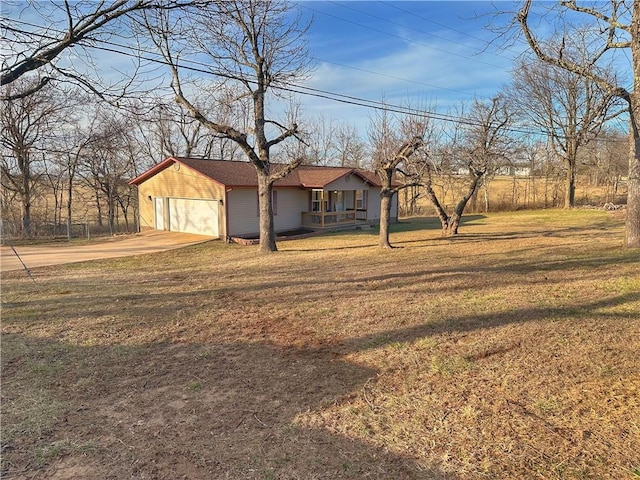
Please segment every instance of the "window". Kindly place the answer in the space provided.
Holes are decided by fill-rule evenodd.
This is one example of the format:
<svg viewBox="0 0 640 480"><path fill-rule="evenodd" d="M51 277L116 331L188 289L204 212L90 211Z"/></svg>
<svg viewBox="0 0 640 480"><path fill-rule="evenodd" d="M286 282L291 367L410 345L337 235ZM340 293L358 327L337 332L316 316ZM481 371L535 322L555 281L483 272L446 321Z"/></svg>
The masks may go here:
<svg viewBox="0 0 640 480"><path fill-rule="evenodd" d="M361 210L363 210L367 208L367 191L365 190L357 190L356 193L356 209Z"/></svg>
<svg viewBox="0 0 640 480"><path fill-rule="evenodd" d="M311 195L311 211L314 212L327 211L327 200L324 200L324 209L323 206L323 190L312 190Z"/></svg>
<svg viewBox="0 0 640 480"><path fill-rule="evenodd" d="M277 200L278 196L276 190L272 190L272 207L274 216L277 215L277 208L278 204ZM260 212L259 193L260 192L256 192L257 206L257 216L259 216Z"/></svg>

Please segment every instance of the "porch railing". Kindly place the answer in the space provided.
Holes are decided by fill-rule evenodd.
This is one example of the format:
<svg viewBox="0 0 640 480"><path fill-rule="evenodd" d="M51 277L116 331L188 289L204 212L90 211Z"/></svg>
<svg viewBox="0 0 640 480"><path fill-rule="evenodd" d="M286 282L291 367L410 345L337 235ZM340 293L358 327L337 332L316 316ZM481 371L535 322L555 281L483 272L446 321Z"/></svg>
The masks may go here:
<svg viewBox="0 0 640 480"><path fill-rule="evenodd" d="M334 226L355 224L359 221L366 221L366 210L344 210L346 211L322 212L302 212L302 222L303 226L324 228Z"/></svg>

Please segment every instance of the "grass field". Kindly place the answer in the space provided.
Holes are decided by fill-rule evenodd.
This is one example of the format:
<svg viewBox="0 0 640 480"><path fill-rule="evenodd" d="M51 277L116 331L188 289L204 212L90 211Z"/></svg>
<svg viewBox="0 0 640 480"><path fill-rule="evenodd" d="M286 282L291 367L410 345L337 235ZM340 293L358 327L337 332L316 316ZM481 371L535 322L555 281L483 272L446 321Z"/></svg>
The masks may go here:
<svg viewBox="0 0 640 480"><path fill-rule="evenodd" d="M280 243L278 254L259 256L256 248L213 242L156 255L34 269L35 284L20 271L2 275L2 478L289 479L640 479L640 252L622 248L622 219L598 210L548 210L468 216L457 238L443 239L434 219L408 219L392 228L393 251L378 250L375 230L340 233Z"/></svg>

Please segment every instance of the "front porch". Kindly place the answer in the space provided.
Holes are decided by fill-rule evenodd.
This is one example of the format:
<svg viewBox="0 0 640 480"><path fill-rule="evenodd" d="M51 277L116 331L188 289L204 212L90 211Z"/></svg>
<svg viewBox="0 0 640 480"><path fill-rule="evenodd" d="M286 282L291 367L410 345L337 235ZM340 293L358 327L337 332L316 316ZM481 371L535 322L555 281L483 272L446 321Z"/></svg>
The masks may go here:
<svg viewBox="0 0 640 480"><path fill-rule="evenodd" d="M310 199L309 203L310 211L302 212L302 227L317 229L321 230L350 226L363 225L368 223L367 201L367 190L336 190L312 189L310 192Z"/></svg>

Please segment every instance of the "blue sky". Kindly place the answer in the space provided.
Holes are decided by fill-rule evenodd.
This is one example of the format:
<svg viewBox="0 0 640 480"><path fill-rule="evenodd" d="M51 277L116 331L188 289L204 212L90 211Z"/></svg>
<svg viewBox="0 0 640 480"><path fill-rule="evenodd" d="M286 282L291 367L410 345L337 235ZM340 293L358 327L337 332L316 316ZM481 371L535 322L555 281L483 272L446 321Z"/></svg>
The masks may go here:
<svg viewBox="0 0 640 480"><path fill-rule="evenodd" d="M303 14L314 18L309 33L309 48L316 61L316 68L306 85L319 89L376 101L382 99L391 104L411 103L417 107L427 104L441 112L445 112L476 97L486 99L493 97L509 79L514 57L518 54L514 47L504 49L498 42L491 44L497 35L484 27L495 20L491 14L496 8L513 9L513 2L494 3L486 1L467 2L457 1L364 1L332 2L299 2ZM322 114L325 118L356 124L359 128L368 122L371 111L366 108L351 106L325 100L303 97L304 112L311 117Z"/></svg>
<svg viewBox="0 0 640 480"><path fill-rule="evenodd" d="M301 0L297 3L304 18L313 19L308 35L308 48L315 61L315 68L305 85L311 88L373 102L382 100L391 105L408 105L447 113L476 98L487 99L494 97L509 80L514 61L524 48L523 44L505 46L486 25L500 21L507 22L513 17L492 15L498 10L515 11L522 3L509 0L493 2L489 1L311 1ZM355 125L364 137L372 109L342 103L323 98L304 95L300 97L302 115L312 120L322 115L327 122L335 121ZM89 52L103 77L122 79L122 72L132 71L133 58L89 48ZM64 27L59 7L52 12L42 6L35 10L25 8L27 3L6 4L4 14L26 23L20 25L46 25L53 16L60 19L59 29ZM63 61L79 69L86 68L80 50L72 49L64 53ZM162 84L162 67L151 65L152 79L147 84ZM549 33L554 27L546 22L555 16L551 15L535 25ZM551 3L536 0L535 6L543 9ZM271 106L273 111L281 110L284 105L277 103Z"/></svg>

